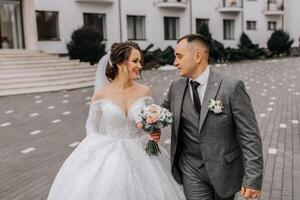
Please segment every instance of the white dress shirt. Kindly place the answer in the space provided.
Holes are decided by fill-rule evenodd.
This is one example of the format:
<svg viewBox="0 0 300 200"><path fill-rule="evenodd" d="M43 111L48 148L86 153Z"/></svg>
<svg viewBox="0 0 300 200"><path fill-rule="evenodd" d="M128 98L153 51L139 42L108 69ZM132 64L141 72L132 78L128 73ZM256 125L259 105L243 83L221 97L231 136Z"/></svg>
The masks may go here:
<svg viewBox="0 0 300 200"><path fill-rule="evenodd" d="M195 81L196 81L200 84L197 89L201 103L201 106L203 101L203 100L207 85L209 75L210 71L209 66L208 66L205 71L194 80ZM193 96L192 87L190 83L190 81L193 79L189 79L189 84L190 92L192 100L193 102Z"/></svg>

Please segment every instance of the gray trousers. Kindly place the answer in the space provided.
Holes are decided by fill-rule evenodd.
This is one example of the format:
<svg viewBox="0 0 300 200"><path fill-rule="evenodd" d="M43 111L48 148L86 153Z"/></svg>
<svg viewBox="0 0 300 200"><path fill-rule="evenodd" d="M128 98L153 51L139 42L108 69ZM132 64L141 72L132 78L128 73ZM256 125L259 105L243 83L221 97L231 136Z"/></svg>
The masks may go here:
<svg viewBox="0 0 300 200"><path fill-rule="evenodd" d="M187 199L188 200L234 200L235 195L227 198L221 198L217 195L211 182L207 174L207 172L203 164L200 168L195 167L192 163L191 163L186 160L182 157L179 160L179 166L182 173L183 185L185 195Z"/></svg>

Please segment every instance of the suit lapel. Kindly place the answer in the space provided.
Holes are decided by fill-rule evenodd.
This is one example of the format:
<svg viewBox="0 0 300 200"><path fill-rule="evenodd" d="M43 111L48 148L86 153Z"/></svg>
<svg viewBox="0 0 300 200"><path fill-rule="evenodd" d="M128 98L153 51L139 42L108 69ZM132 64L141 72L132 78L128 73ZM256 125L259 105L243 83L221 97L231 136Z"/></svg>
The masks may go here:
<svg viewBox="0 0 300 200"><path fill-rule="evenodd" d="M183 102L183 100L186 90L188 83L188 78L183 78L179 83L176 89L177 92L176 93L174 105L175 105L174 112L174 117L175 121L174 124L176 125L175 128L175 134L177 138L179 130L181 114Z"/></svg>
<svg viewBox="0 0 300 200"><path fill-rule="evenodd" d="M215 99L220 87L222 80L221 80L218 78L216 73L210 68L210 74L208 80L206 89L203 100L201 108L200 118L199 125L199 134L201 130L206 117L209 110L209 104L211 99Z"/></svg>

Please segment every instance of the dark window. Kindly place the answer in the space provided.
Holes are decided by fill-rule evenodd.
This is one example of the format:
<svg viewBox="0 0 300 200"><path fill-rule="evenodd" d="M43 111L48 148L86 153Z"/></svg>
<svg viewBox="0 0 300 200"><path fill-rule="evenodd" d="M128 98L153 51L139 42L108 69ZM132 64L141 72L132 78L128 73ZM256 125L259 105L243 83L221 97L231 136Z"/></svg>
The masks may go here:
<svg viewBox="0 0 300 200"><path fill-rule="evenodd" d="M276 27L277 23L273 21L269 21L268 24L268 30L276 30Z"/></svg>
<svg viewBox="0 0 300 200"><path fill-rule="evenodd" d="M257 29L256 26L256 21L248 21L246 22L247 28L247 30L256 30Z"/></svg>
<svg viewBox="0 0 300 200"><path fill-rule="evenodd" d="M104 40L105 38L106 40L106 29L105 14L98 14L88 13L84 13L84 27L90 28L91 29L98 33L100 33Z"/></svg>
<svg viewBox="0 0 300 200"><path fill-rule="evenodd" d="M224 40L233 40L234 38L234 30L235 32L234 24L234 20L223 20L223 24L224 34L223 32L224 36Z"/></svg>
<svg viewBox="0 0 300 200"><path fill-rule="evenodd" d="M200 29L203 24L207 24L208 26L209 20L210 19L198 19L200 18L196 19L196 33L200 33Z"/></svg>
<svg viewBox="0 0 300 200"><path fill-rule="evenodd" d="M46 11L36 11L37 28L38 34L38 39L39 41L48 40L59 40L59 31L58 16L58 12Z"/></svg>
<svg viewBox="0 0 300 200"><path fill-rule="evenodd" d="M145 20L145 16L127 16L127 28L128 40L146 40L146 35Z"/></svg>
<svg viewBox="0 0 300 200"><path fill-rule="evenodd" d="M165 40L177 40L179 37L179 18L177 17L164 17L164 30Z"/></svg>

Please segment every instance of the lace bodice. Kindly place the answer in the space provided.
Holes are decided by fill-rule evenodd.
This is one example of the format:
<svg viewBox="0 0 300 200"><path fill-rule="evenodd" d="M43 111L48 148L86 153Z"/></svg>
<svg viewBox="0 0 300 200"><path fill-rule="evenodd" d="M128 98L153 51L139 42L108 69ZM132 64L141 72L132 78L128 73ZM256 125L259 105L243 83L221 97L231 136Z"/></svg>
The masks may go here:
<svg viewBox="0 0 300 200"><path fill-rule="evenodd" d="M128 109L128 114L123 110L120 105L113 101L108 99L102 99L91 103L90 108L89 115L86 124L86 135L95 134L102 134L113 137L122 138L132 138L139 137L141 131L136 128L135 119L140 109L154 103L153 98L151 97L141 97L134 102Z"/></svg>

